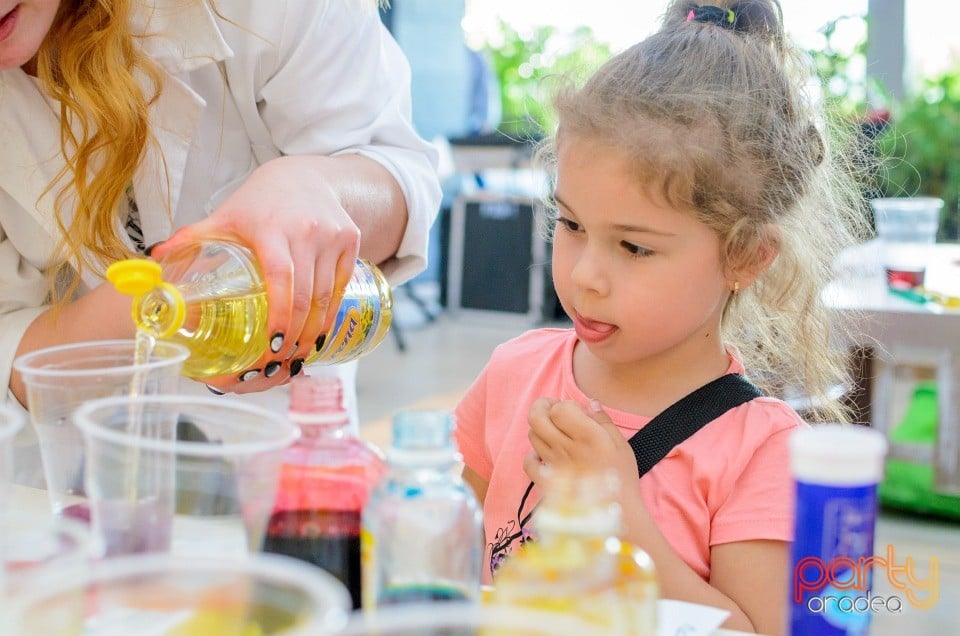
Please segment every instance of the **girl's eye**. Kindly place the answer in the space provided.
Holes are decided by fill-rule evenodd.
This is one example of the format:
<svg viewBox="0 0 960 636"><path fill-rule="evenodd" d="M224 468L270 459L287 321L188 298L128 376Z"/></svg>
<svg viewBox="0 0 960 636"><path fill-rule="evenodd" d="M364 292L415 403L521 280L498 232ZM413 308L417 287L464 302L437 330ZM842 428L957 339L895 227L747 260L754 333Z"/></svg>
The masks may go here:
<svg viewBox="0 0 960 636"><path fill-rule="evenodd" d="M557 223L566 230L572 232L577 232L581 230L581 226L577 223L569 219L562 217L557 217Z"/></svg>
<svg viewBox="0 0 960 636"><path fill-rule="evenodd" d="M636 257L644 257L653 254L652 251L642 247L625 241L621 241L621 245L631 256Z"/></svg>

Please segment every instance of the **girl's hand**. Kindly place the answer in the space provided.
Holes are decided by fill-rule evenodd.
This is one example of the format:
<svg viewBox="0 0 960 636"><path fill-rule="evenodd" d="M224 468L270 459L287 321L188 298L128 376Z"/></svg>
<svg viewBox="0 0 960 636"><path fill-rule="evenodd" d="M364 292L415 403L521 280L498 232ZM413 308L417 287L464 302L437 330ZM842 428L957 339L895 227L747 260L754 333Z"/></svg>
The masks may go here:
<svg viewBox="0 0 960 636"><path fill-rule="evenodd" d="M532 404L528 417L530 428L528 436L534 451L524 458L523 468L534 483L542 479L544 465L554 468L570 468L580 470L594 470L613 469L616 473L620 483L622 493L638 493L639 476L635 457L629 444L596 399L591 401L589 407L585 409L575 401L561 401L551 398L540 398Z"/></svg>
<svg viewBox="0 0 960 636"><path fill-rule="evenodd" d="M205 239L234 241L250 247L258 259L264 278L268 300L267 332L269 336L269 348L253 367L238 375L206 379L207 385L217 390L241 393L260 391L286 382L300 371L305 358L317 348L318 341L332 326L344 290L350 279L359 252L360 231L339 200L334 189L322 173L311 167L311 158L289 156L265 163L254 171L243 184L206 219L181 229L151 252L158 259L179 244Z"/></svg>

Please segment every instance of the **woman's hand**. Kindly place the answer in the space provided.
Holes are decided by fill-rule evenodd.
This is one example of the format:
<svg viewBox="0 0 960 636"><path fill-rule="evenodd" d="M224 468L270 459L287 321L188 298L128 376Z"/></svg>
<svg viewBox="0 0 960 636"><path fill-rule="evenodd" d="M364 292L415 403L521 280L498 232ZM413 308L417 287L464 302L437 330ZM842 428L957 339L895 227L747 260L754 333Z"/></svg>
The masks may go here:
<svg viewBox="0 0 960 636"><path fill-rule="evenodd" d="M205 220L180 229L167 241L155 247L151 255L160 258L177 245L204 239L235 241L250 247L258 259L264 278L268 301L267 333L269 337L269 348L253 367L237 375L206 379L206 383L217 390L241 393L260 391L286 382L301 370L305 358L316 350L319 340L332 326L344 290L351 277L359 251L360 231L341 202L334 184L318 169L314 157L285 157L265 163L255 170L242 185Z"/></svg>
<svg viewBox="0 0 960 636"><path fill-rule="evenodd" d="M543 477L544 465L553 468L570 468L580 470L603 470L612 469L616 472L623 495L634 494L633 499L637 499L639 477L635 457L629 444L596 399L585 409L576 402L570 400L562 401L551 398L540 398L532 404L528 417L530 429L527 435L534 450L524 458L523 468L534 483L538 483Z"/></svg>

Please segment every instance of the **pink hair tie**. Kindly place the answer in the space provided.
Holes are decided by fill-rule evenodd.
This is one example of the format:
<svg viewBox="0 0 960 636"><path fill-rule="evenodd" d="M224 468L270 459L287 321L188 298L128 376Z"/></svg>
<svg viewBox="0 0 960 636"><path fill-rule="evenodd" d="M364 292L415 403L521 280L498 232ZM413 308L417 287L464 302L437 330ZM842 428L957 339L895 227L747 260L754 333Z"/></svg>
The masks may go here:
<svg viewBox="0 0 960 636"><path fill-rule="evenodd" d="M695 14L694 10L690 10L686 18L686 22L689 22L695 19Z"/></svg>

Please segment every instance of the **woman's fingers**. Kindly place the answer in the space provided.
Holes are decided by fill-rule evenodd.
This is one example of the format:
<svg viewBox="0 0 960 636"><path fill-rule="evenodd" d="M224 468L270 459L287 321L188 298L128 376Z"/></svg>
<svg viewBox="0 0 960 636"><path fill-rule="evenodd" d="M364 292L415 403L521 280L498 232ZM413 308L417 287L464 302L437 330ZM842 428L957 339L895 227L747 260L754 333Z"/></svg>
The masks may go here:
<svg viewBox="0 0 960 636"><path fill-rule="evenodd" d="M347 227L337 231L332 244L327 237L328 248L308 254L309 250L303 250L302 254L294 250L295 269L301 267L311 273L311 285L302 289L311 297L308 311L304 314L300 332L299 345L291 356L291 372L298 373L305 359L319 349L332 326L346 287L351 277L359 248L359 231L354 227ZM310 248L322 242L318 240L309 242ZM298 310L294 307L294 320L298 320ZM300 281L295 279L295 284L300 285Z"/></svg>
<svg viewBox="0 0 960 636"><path fill-rule="evenodd" d="M259 362L266 364L273 362L283 363L292 351L299 335L303 318L300 316L300 324L296 324L294 305L309 302L309 298L298 297L295 291L295 284L302 284L304 272L297 270L292 259L291 249L284 237L277 235L269 235L251 245L259 263L267 296L267 309L266 332L268 338L267 349Z"/></svg>
<svg viewBox="0 0 960 636"><path fill-rule="evenodd" d="M287 333L288 337L282 352L282 358L295 373L299 373L307 353L312 350L316 333L310 324L310 316L314 314L321 303L325 305L326 301L322 295L318 296L316 290L324 290L330 286L331 279L318 264L322 262L312 244L297 241L290 245L290 255L293 273L291 297L291 309ZM273 298L268 296L268 303L273 302Z"/></svg>

